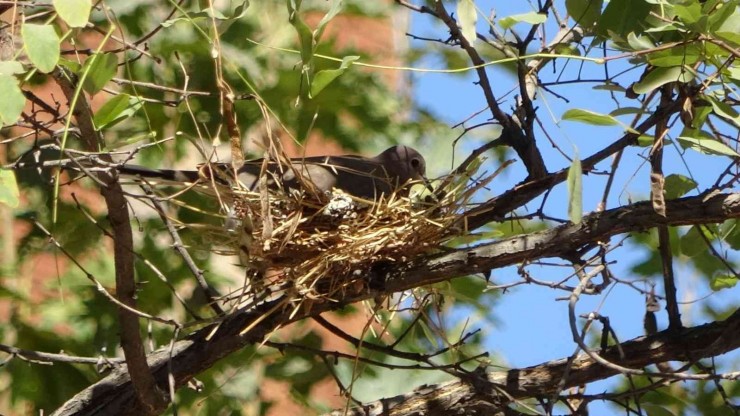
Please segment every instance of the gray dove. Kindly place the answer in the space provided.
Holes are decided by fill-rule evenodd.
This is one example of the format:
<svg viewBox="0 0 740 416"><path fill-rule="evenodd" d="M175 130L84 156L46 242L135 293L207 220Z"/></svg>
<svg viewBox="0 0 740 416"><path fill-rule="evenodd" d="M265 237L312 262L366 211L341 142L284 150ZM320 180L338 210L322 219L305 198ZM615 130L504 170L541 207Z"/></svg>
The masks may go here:
<svg viewBox="0 0 740 416"><path fill-rule="evenodd" d="M290 189L302 189L298 175L306 181L313 184L316 191L326 192L336 188L356 197L373 200L381 195L396 191L407 192L403 187L410 181L425 179L426 162L422 155L411 147L399 145L388 148L378 155L370 158L352 155L334 156L320 156L291 159L291 166L282 166L273 162L268 162L266 172L268 186L272 189L282 187ZM118 168L120 174L138 176L149 179L183 183L207 183L211 181L211 166L216 166L219 170L213 179L218 183L229 183L228 178L233 178L230 164L205 165L198 171L154 169L133 165L124 165ZM246 162L237 172L237 180L244 189L257 191L258 181L263 165L263 158Z"/></svg>

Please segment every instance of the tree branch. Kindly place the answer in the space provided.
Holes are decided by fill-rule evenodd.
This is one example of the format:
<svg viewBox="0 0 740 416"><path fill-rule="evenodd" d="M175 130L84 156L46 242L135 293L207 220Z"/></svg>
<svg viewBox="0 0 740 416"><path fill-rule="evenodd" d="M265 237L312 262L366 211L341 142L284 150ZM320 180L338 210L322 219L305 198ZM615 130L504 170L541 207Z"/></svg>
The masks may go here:
<svg viewBox="0 0 740 416"><path fill-rule="evenodd" d="M494 95L485 67L485 62L475 48L462 34L460 29L444 7L443 2L439 1L436 8L436 15L448 28L452 36L459 41L460 46L467 53L476 69L479 79L479 83L494 119L503 127L501 138L515 150L528 170L530 180L545 177L547 170L543 158L536 145L533 137L528 137L523 133L521 128L513 119L501 109Z"/></svg>
<svg viewBox="0 0 740 416"><path fill-rule="evenodd" d="M305 299L297 311L288 301L289 295L260 305L249 311L231 315L220 323L208 326L175 343L172 349L159 350L149 355L149 363L160 387L165 388L169 374L178 388L185 385L191 378L212 366L222 358L250 344L258 344L276 329L290 323L333 310L338 310L351 303L471 274L546 257L558 257L578 248L617 234L646 230L661 224L676 226L703 223L717 223L732 218L740 218L740 193L692 197L669 201L666 205L666 217L657 216L649 200L590 215L584 218L581 224L568 224L548 230L510 238L469 248L418 258L403 267L395 264L384 267L380 265L367 273L367 280L382 281L382 290L369 290L329 302ZM76 395L56 411L55 415L82 415L100 412L115 414L141 411L126 370L122 368ZM670 358L660 357L658 361L665 361Z"/></svg>
<svg viewBox="0 0 740 416"><path fill-rule="evenodd" d="M104 185L99 189L106 203L108 215L114 241L114 255L116 290L116 295L121 303L136 310L136 284L134 274L133 238L128 209L128 203L115 171L98 173L97 177ZM167 401L159 390L147 364L146 355L141 337L138 317L125 308L119 307L118 311L120 326L121 345L126 359L127 368L133 381L138 404L143 405L138 414L159 414L167 407ZM83 92L77 86L77 80L73 80L71 74L58 68L53 74L56 81L61 88L72 109L83 143L88 151L96 151L105 146L101 133L95 129L92 110ZM111 161L110 156L102 154L102 158Z"/></svg>
<svg viewBox="0 0 740 416"><path fill-rule="evenodd" d="M579 386L619 374L616 370L602 366L585 354L581 354L574 358L568 357L530 367L500 372L485 373L472 383L462 380L458 380L431 386L427 385L411 393L383 399L346 412L340 411L331 412L331 416L387 416L417 414L446 416L450 414L477 414L476 410L485 405L486 414L504 414L504 406L513 400L548 395L558 390L560 380L568 367L569 373L565 384L566 388ZM667 330L650 337L640 337L598 352L602 358L625 367L639 368L665 361L693 361L718 355L740 348L740 337L735 336L740 330L740 308L726 320L681 330L677 337L675 332ZM712 375L702 375L699 379L711 379ZM497 412L491 412L491 407L498 407Z"/></svg>
<svg viewBox="0 0 740 416"><path fill-rule="evenodd" d="M468 230L474 230L491 221L503 219L509 213L531 201L567 178L568 167L539 179L526 182L514 187L510 190L485 202L479 206L469 211L465 214ZM581 161L583 171L588 172L605 159L629 146L635 145L639 134L627 132L616 141ZM659 120L680 110L680 102L675 100L664 107L659 108L634 129L642 134L654 127Z"/></svg>

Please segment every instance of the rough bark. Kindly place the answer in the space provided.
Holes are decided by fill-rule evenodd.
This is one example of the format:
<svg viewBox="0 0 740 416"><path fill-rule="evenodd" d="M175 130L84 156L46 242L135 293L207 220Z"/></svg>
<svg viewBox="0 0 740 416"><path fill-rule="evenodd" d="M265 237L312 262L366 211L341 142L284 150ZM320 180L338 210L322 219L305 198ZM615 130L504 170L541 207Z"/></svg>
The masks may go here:
<svg viewBox="0 0 740 416"><path fill-rule="evenodd" d="M665 217L656 214L649 201L642 202L590 215L584 218L583 223L565 225L544 231L515 237L443 254L430 255L401 266L382 267L367 273L367 279L382 283L372 285L375 289L349 295L337 302L305 301L298 312L281 298L264 304L249 311L231 315L221 322L198 330L185 339L175 343L172 349L166 348L148 355L148 363L161 390L166 390L169 369L177 388L182 387L194 376L214 365L217 361L249 344L259 343L277 327L328 311L340 309L346 305L383 294L393 293L474 273L517 264L523 261L566 255L575 249L587 247L615 235L649 229L659 224L671 226L704 223L717 223L732 218L740 218L740 193L693 197L667 201ZM139 414L143 411L132 387L126 368L121 367L102 380L79 393L56 411L54 415ZM711 343L700 348L684 350L683 354L712 351ZM644 363L627 361L626 365L641 366L653 361ZM660 355L657 361L666 361L672 359ZM651 360L655 355L651 352L645 359ZM730 350L738 347L733 343L729 343ZM251 326L248 332L241 334L244 329ZM679 360L686 355L675 355Z"/></svg>

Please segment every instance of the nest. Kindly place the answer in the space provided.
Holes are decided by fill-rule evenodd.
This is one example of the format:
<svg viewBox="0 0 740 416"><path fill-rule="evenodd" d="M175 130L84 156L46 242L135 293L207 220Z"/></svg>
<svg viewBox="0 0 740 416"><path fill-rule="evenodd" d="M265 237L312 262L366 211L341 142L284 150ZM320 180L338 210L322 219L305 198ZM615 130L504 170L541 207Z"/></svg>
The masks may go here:
<svg viewBox="0 0 740 416"><path fill-rule="evenodd" d="M379 265L386 265L388 270L422 253L432 252L449 240L466 232L461 215L469 205L474 194L496 175L470 181L471 173L439 179L443 187L435 191L411 192L412 196L406 196L408 189L388 195L374 202L359 200L338 190L330 195L318 195L307 192L263 190L254 192L234 187L219 186L209 191L230 207L224 227L211 228L212 239L221 247L212 250L220 254L237 255L248 270L244 286L222 299L239 305L269 287L292 288L299 296L330 301L368 289L367 272ZM413 190L425 189L420 185L415 185ZM470 169L476 170L480 163Z"/></svg>

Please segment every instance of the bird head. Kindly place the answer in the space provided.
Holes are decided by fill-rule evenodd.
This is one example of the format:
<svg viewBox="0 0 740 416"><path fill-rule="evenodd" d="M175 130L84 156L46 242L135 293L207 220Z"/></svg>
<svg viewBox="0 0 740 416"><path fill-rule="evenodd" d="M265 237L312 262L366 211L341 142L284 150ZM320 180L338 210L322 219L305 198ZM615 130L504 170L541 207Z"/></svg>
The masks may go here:
<svg viewBox="0 0 740 416"><path fill-rule="evenodd" d="M425 180L426 164L424 157L417 151L410 147L402 145L398 145L389 148L376 157L386 170L390 176L398 179L398 184L400 185L412 180Z"/></svg>

